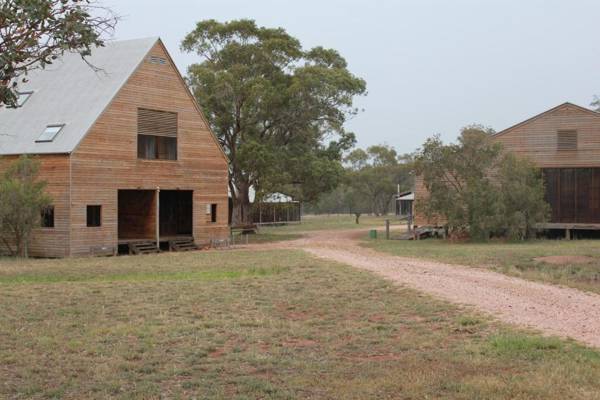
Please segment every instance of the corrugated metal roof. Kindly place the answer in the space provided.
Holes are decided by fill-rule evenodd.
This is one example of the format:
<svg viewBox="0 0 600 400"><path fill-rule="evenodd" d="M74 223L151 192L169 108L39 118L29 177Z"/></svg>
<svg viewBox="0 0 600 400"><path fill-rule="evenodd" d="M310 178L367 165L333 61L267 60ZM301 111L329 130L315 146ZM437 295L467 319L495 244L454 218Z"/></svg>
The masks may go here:
<svg viewBox="0 0 600 400"><path fill-rule="evenodd" d="M415 196L413 192L411 192L403 194L398 197L398 200L415 200Z"/></svg>
<svg viewBox="0 0 600 400"><path fill-rule="evenodd" d="M44 70L32 71L28 76L28 83L18 85L20 92L34 91L22 107L12 109L0 107L0 155L23 154L69 153L73 151L108 105L159 39L153 38L111 42L104 47L94 49L88 60L94 66L102 70L96 71L83 61L77 53L69 53ZM65 124L63 128L52 142L36 142L47 126Z"/></svg>

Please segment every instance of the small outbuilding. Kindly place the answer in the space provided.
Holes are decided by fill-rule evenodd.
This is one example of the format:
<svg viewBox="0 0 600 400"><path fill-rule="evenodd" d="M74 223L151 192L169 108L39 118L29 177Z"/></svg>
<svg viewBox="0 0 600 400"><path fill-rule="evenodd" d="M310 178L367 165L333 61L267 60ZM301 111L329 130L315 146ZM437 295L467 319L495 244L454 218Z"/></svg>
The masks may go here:
<svg viewBox="0 0 600 400"><path fill-rule="evenodd" d="M413 214L413 208L414 204L415 196L414 192L410 191L412 192L407 192L401 193L396 196L396 216L403 218L412 218Z"/></svg>
<svg viewBox="0 0 600 400"><path fill-rule="evenodd" d="M252 222L258 225L269 225L288 224L301 223L302 209L301 202L294 200L291 196L281 193L273 193L266 196L261 200L255 199L252 208Z"/></svg>

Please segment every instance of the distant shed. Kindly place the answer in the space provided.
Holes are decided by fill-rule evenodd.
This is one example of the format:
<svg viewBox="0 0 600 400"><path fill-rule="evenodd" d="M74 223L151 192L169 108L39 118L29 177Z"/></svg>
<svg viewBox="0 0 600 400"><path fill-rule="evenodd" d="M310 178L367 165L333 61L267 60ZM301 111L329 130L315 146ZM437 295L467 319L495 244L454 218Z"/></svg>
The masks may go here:
<svg viewBox="0 0 600 400"><path fill-rule="evenodd" d="M252 207L251 216L253 223L260 225L292 224L301 222L302 210L301 202L294 200L291 196L281 193L273 193L266 196L261 200L255 200Z"/></svg>
<svg viewBox="0 0 600 400"><path fill-rule="evenodd" d="M400 217L412 217L413 213L413 207L415 198L415 194L411 191L412 192L407 192L397 195L396 200L396 215Z"/></svg>

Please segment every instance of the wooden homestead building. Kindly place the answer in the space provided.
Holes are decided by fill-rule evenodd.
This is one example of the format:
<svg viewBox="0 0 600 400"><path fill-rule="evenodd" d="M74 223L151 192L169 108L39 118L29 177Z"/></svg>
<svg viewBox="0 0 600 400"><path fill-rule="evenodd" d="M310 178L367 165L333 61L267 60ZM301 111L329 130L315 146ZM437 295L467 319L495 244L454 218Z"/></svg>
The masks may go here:
<svg viewBox="0 0 600 400"><path fill-rule="evenodd" d="M171 241L203 242L228 237L227 217L228 199L227 190L228 170L226 157L161 40L155 38L110 43L94 50L88 65L78 54L68 54L46 69L30 73L27 83L20 85L18 108L0 108L0 171L22 154L36 155L41 164L40 178L48 182L47 191L53 200L52 206L43 213L42 226L34 231L29 255L45 257L59 257L89 255L97 251L144 242L165 246Z"/></svg>
<svg viewBox="0 0 600 400"><path fill-rule="evenodd" d="M494 140L502 143L505 149L521 156L526 156L542 169L546 185L546 200L551 207L550 220L538 228L545 229L578 230L600 230L600 113L569 103L565 103L493 135ZM427 194L421 180L417 178L416 193L417 200L424 198ZM426 220L423 215L417 212L416 225L431 225L437 222Z"/></svg>

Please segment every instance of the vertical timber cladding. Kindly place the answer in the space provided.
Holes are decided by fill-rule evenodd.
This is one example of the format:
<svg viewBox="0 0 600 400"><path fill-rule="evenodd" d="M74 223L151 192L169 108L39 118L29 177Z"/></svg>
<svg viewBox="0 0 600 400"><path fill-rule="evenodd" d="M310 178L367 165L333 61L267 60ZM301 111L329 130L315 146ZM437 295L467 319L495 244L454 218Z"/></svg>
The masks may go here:
<svg viewBox="0 0 600 400"><path fill-rule="evenodd" d="M193 191L193 237L200 242L213 238L222 238L228 235L227 220L227 162L211 134L162 44L158 42L145 60L119 92L72 155L72 232L71 237L72 255L88 254L91 246L105 245L114 246L118 239L118 190L170 190ZM138 109L163 111L177 114L177 160L138 160ZM102 223L100 227L86 228L85 208L89 204L102 205ZM211 223L204 210L207 204L218 204L218 213L217 223ZM150 63L150 57L165 59L166 63Z"/></svg>
<svg viewBox="0 0 600 400"><path fill-rule="evenodd" d="M546 201L550 204L552 211L550 222L557 223L600 223L600 168L551 168L543 170L546 186Z"/></svg>

